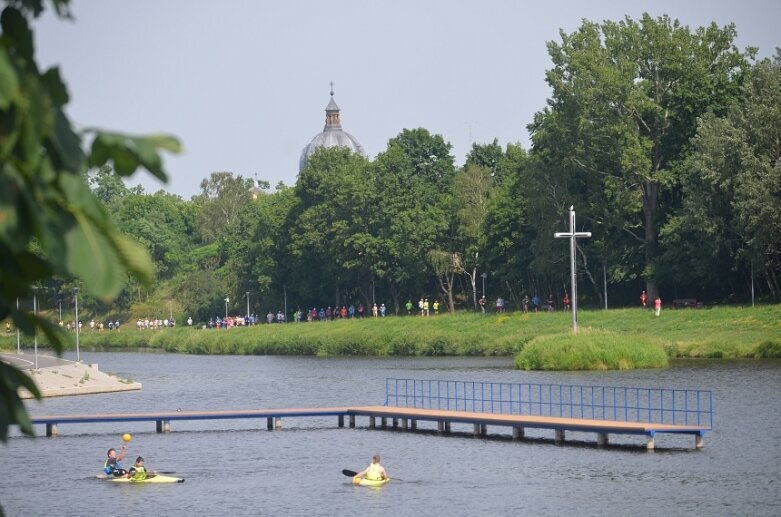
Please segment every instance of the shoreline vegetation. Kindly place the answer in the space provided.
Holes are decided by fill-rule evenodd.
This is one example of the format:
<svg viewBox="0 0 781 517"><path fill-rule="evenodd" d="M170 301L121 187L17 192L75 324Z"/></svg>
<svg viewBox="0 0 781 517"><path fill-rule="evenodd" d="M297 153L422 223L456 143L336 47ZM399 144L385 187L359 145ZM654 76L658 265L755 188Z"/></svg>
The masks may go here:
<svg viewBox="0 0 781 517"><path fill-rule="evenodd" d="M105 350L158 349L167 352L214 355L388 356L513 356L516 368L531 370L602 370L667 367L673 358L781 358L781 304L755 307L721 307L709 309L664 310L659 318L652 311L636 309L579 310L579 333L571 333L571 313L443 314L426 318L415 316L358 319L308 323L266 324L228 329L182 328L138 331L127 321L119 331L83 331L80 336L80 347ZM3 349L16 349L16 336L13 332L0 340ZM70 332L66 350L75 350L75 339Z"/></svg>

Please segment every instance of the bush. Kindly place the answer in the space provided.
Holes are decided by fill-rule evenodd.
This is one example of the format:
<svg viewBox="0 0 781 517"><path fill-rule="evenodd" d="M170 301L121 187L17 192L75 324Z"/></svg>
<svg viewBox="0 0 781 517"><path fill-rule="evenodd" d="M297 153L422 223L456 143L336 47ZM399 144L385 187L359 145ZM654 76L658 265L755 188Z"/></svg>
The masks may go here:
<svg viewBox="0 0 781 517"><path fill-rule="evenodd" d="M619 334L601 331L583 331L578 334L555 334L542 336L532 339L515 358L516 368L528 370L620 370L638 368L659 368L668 366L669 360L661 343L648 338L625 334Z"/></svg>

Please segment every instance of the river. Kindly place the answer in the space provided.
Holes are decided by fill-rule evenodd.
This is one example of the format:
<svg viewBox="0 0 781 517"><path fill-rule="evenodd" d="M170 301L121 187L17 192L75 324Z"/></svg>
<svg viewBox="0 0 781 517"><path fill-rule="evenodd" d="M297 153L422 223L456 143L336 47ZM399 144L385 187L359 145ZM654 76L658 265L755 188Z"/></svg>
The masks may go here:
<svg viewBox="0 0 781 517"><path fill-rule="evenodd" d="M528 441L510 441L508 429L490 427L487 439L464 435L443 437L431 432L398 432L367 429L369 419L357 417L357 429L338 428L336 418L284 419L282 430L267 432L265 420L173 422L171 434L155 434L154 423L60 425L58 438L12 436L0 449L0 502L8 516L163 515L300 515L471 516L482 515L589 516L728 515L781 516L781 361L675 361L669 369L598 372L526 372L513 370L510 358L332 358L247 356L197 356L154 353L105 353L82 351L81 360L144 384L141 391L47 399L27 405L32 414L283 408L383 404L385 377L503 382L528 382L703 389L714 391L714 430L705 435L705 449L696 451L692 436L656 435L657 451L644 451L644 437L611 436L611 447L595 448L595 436L569 433L564 446L553 445L553 431L527 430ZM121 433L133 433L125 466L141 453L149 469L173 470L187 482L173 485L125 485L96 481L108 447L119 447ZM362 470L378 452L391 477L401 478L378 490L352 486L341 469Z"/></svg>

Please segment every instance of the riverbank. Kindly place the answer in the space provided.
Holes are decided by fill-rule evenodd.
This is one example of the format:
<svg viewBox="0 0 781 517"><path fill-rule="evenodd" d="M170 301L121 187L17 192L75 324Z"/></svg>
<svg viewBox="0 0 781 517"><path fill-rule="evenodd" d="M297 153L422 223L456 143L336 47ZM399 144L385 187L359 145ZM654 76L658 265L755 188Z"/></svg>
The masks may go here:
<svg viewBox="0 0 781 517"><path fill-rule="evenodd" d="M205 354L351 356L501 356L516 357L525 352L566 340L568 346L559 348L557 354L581 354L583 348L596 350L594 363L580 361L528 362L522 367L534 369L612 369L643 367L663 367L656 353L650 363L627 360L626 354L644 358L649 348L660 349L667 358L748 358L781 357L781 305L755 307L723 307L707 309L664 310L659 318L652 311L636 309L582 310L578 312L580 333L571 336L571 313L442 314L428 317L408 316L307 323L268 324L224 330L192 328L137 330L126 324L121 331L83 332L80 338L81 347L106 350L148 348L180 353ZM601 350L608 344L616 350L606 354ZM15 346L15 341L5 337L4 346Z"/></svg>

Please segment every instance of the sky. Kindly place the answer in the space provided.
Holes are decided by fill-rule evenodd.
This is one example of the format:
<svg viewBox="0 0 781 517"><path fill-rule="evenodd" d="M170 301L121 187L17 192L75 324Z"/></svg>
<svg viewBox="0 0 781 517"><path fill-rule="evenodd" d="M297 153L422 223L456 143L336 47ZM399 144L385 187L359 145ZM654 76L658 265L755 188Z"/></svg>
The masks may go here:
<svg viewBox="0 0 781 517"><path fill-rule="evenodd" d="M715 22L720 26L736 23L738 48L758 47L760 57L770 57L781 44L781 2L774 0L643 1L637 0L549 0L544 2L513 0L311 0L233 0L222 2L199 0L72 0L73 21L56 19L50 10L35 23L37 57L42 69L58 65L72 96L66 112L77 128L96 127L136 134L167 133L179 137L184 147L183 154L163 156L169 180L165 185L144 171L136 173L127 183L143 185L148 193L163 189L188 199L200 192L200 182L214 172L222 171L290 186L295 184L301 150L323 128L332 80L344 130L357 137L371 159L386 149L388 141L406 128L422 127L450 142L457 165L462 165L472 143L518 143L529 148L528 125L551 93L543 77L551 65L545 42L560 41L559 30L574 32L584 19L598 22L631 17L668 15L693 29Z"/></svg>

